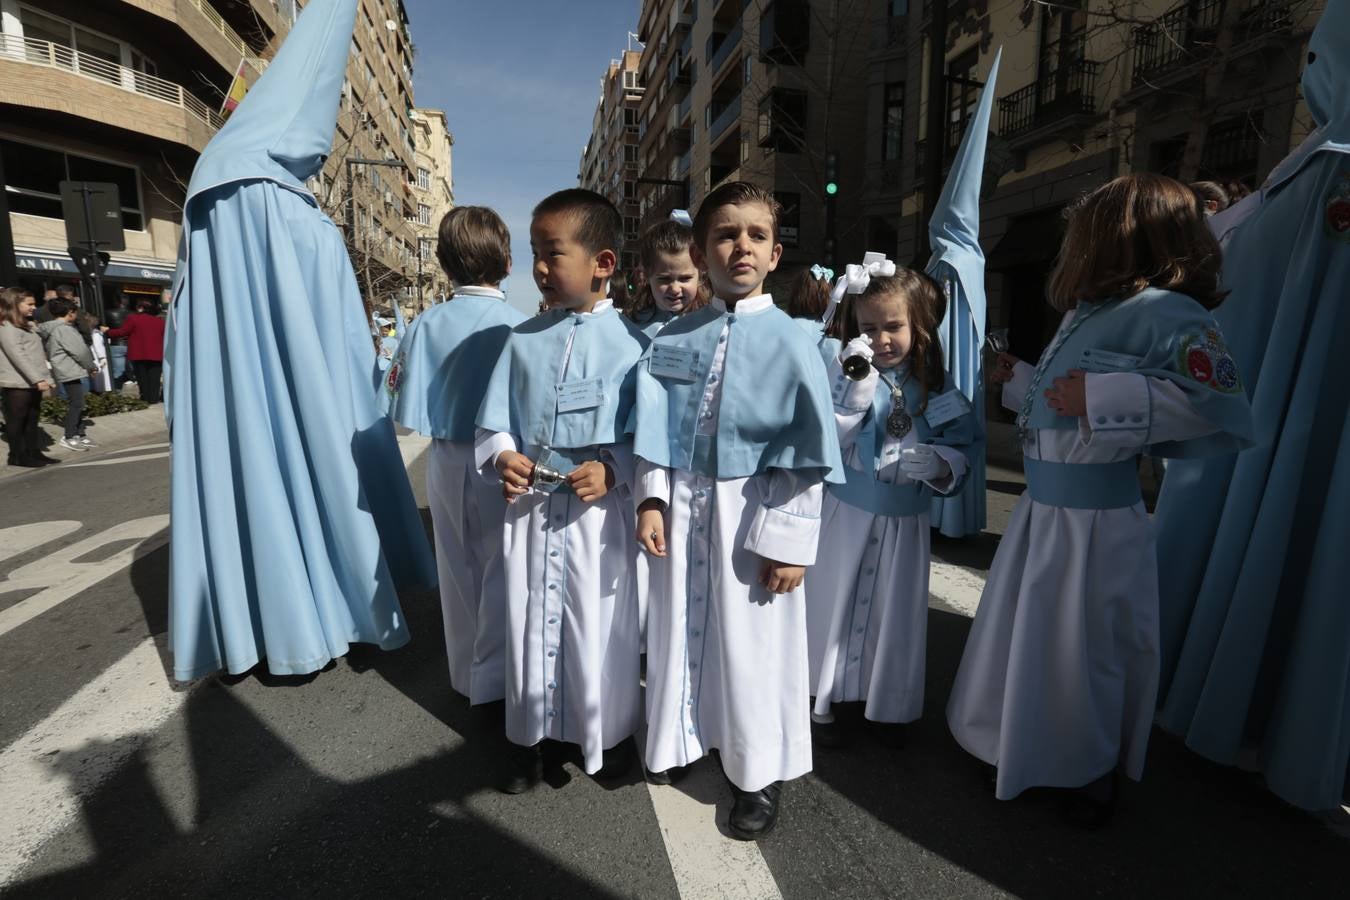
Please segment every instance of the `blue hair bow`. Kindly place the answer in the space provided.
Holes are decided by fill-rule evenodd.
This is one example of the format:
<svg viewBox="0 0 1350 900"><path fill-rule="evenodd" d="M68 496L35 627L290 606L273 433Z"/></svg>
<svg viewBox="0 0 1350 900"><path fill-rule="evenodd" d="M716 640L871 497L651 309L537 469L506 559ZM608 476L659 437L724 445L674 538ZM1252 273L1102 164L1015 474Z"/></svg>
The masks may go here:
<svg viewBox="0 0 1350 900"><path fill-rule="evenodd" d="M815 263L810 270L814 278L818 280L834 281L834 270Z"/></svg>

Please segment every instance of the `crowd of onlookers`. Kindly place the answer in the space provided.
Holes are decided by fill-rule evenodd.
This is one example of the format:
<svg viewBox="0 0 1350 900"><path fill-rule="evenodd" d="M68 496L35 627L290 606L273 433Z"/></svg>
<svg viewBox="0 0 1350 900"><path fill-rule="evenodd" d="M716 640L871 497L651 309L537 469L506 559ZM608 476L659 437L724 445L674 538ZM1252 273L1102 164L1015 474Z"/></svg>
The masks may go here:
<svg viewBox="0 0 1350 900"><path fill-rule="evenodd" d="M165 324L158 299L138 296L133 307L125 295L119 296L100 319L86 310L72 285L61 285L45 292L40 305L33 292L19 287L0 288L0 388L9 466L37 467L60 461L42 452L39 424L43 395L58 396L67 402L60 448L84 452L97 446L86 434L84 412L88 395L120 390L128 380L136 383L142 400L155 404L160 398Z"/></svg>

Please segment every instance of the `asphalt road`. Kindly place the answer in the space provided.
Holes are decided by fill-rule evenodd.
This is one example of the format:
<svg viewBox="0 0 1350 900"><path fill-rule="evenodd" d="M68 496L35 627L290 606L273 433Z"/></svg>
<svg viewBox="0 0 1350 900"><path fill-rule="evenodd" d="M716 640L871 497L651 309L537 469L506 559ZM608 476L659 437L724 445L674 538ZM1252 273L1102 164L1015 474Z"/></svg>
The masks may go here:
<svg viewBox="0 0 1350 900"><path fill-rule="evenodd" d="M788 785L779 829L756 846L730 841L719 830L730 800L712 762L676 788L650 788L637 777L603 786L567 763L531 794L508 798L490 789L498 739L448 690L437 597L410 591L402 597L415 639L399 652L360 649L312 678L275 678L262 673L173 685L164 641L166 625L168 462L161 435L141 445L0 481L0 891L5 897L286 896L993 897L1347 897L1345 817L1319 818L1294 811L1268 795L1255 777L1209 764L1156 731L1144 783L1126 785L1117 819L1100 833L1080 833L1061 826L1051 792L1031 792L1013 803L995 802L974 763L950 739L941 715L966 633L979 579L998 537L934 544L949 590L930 616L928 707L901 750L886 749L863 736L848 749L818 752L815 773ZM1012 473L991 473L991 529L999 532L1020 487ZM425 503L419 444L404 438L420 500Z"/></svg>

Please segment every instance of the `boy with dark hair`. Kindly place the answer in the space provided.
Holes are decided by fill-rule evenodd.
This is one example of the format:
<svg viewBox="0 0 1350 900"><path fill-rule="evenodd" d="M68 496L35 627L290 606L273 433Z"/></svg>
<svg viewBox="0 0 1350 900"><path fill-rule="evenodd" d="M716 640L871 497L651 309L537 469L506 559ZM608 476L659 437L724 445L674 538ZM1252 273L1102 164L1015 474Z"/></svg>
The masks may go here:
<svg viewBox="0 0 1350 900"><path fill-rule="evenodd" d="M715 295L709 305L669 323L659 334L639 366L635 450L638 460L638 539L652 558L647 637L648 765L657 783L669 783L683 767L716 748L736 799L728 826L734 837L750 841L769 833L776 821L782 781L803 775L811 769L807 632L802 584L805 567L815 562L824 481L843 481L829 382L815 342L761 291L783 250L776 237L778 206L770 193L754 185L736 181L710 193L694 219L695 263L706 270Z"/></svg>
<svg viewBox="0 0 1350 900"><path fill-rule="evenodd" d="M635 366L647 343L644 335L616 311L608 295L622 237L622 218L611 203L590 191L571 189L552 194L535 208L531 226L533 274L547 310L514 329L495 368L478 417L477 463L486 477L499 478L508 503L504 533L506 600L506 734L516 747L499 787L506 793L524 792L541 778L540 743L545 739L580 744L588 774L621 775L631 761L631 738L641 723L638 608L632 575L631 446L625 432L635 392Z"/></svg>
<svg viewBox="0 0 1350 900"><path fill-rule="evenodd" d="M450 300L420 314L409 327L382 382L385 408L396 422L432 438L427 467L427 492L433 522L444 631L452 688L477 706L503 700L505 687L505 584L501 545L505 506L500 490L478 477L474 454L475 418L489 377L513 328L526 317L507 304L499 285L511 269L509 229L493 209L463 205L447 212L440 225L436 255L455 289Z"/></svg>

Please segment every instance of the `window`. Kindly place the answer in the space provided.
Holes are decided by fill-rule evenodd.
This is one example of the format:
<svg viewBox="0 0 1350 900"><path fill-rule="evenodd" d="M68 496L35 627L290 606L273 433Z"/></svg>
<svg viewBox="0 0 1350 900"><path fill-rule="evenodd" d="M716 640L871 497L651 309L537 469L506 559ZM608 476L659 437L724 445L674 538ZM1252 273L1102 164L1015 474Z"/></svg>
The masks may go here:
<svg viewBox="0 0 1350 900"><path fill-rule="evenodd" d="M623 181L623 196L625 200L630 200L636 195L636 183L633 181Z"/></svg>
<svg viewBox="0 0 1350 900"><path fill-rule="evenodd" d="M420 225L426 226L431 224L431 211L430 207L424 204L418 204L418 209L417 220Z"/></svg>
<svg viewBox="0 0 1350 900"><path fill-rule="evenodd" d="M803 91L780 88L774 88L762 98L759 108L759 145L764 148L787 152L799 152L805 143L807 120L807 94Z"/></svg>
<svg viewBox="0 0 1350 900"><path fill-rule="evenodd" d="M764 9L760 19L760 60L784 65L801 66L809 47L810 25L810 4L805 0L772 0Z"/></svg>
<svg viewBox="0 0 1350 900"><path fill-rule="evenodd" d="M430 174L427 169L420 167L417 170L417 185L420 189L425 190L429 189L430 185Z"/></svg>
<svg viewBox="0 0 1350 900"><path fill-rule="evenodd" d="M973 47L948 64L948 116L944 158L948 160L953 157L963 135L967 123L974 113L978 104L980 88L973 78L978 60L978 47Z"/></svg>
<svg viewBox="0 0 1350 900"><path fill-rule="evenodd" d="M908 0L885 0L889 15L893 18L907 15L909 5Z"/></svg>
<svg viewBox="0 0 1350 900"><path fill-rule="evenodd" d="M624 159L625 163L636 163L638 159L638 146L631 144L624 144Z"/></svg>
<svg viewBox="0 0 1350 900"><path fill-rule="evenodd" d="M882 161L900 160L903 134L904 82L893 82L885 85L882 130Z"/></svg>
<svg viewBox="0 0 1350 900"><path fill-rule="evenodd" d="M124 229L138 231L144 230L144 217L140 197L138 171L134 168L66 153L53 149L0 140L0 152L3 156L7 183L5 187L12 212L63 220L59 182L66 180L108 182L118 185Z"/></svg>
<svg viewBox="0 0 1350 900"><path fill-rule="evenodd" d="M640 225L638 217L624 217L624 229L626 239L633 240L638 238Z"/></svg>

